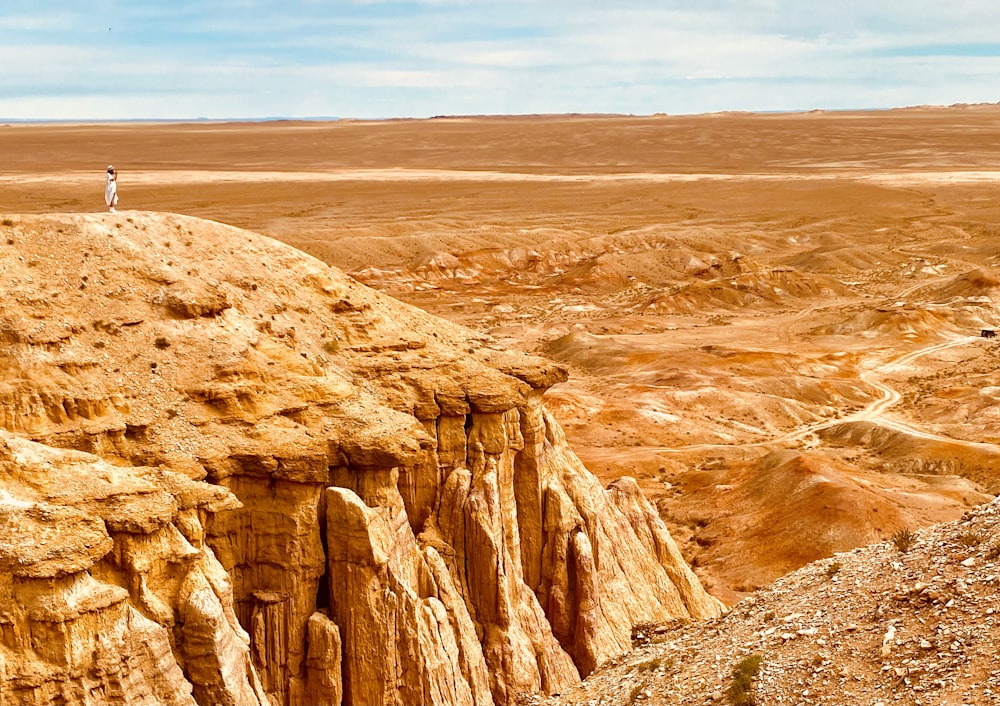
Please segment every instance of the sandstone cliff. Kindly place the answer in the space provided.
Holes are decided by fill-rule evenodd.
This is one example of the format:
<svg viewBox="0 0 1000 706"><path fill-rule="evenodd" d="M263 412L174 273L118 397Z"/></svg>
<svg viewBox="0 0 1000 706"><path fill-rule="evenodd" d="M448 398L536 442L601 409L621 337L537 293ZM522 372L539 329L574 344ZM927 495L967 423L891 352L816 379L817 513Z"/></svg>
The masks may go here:
<svg viewBox="0 0 1000 706"><path fill-rule="evenodd" d="M298 251L235 228L170 215L124 214L5 218L0 234L0 489L2 619L0 701L240 704L508 704L521 692L558 692L629 647L635 623L718 616L722 605L705 593L635 483L623 478L606 491L578 461L542 404L542 393L565 374L547 361L493 348L488 340L378 294Z"/></svg>
<svg viewBox="0 0 1000 706"><path fill-rule="evenodd" d="M112 465L86 453L56 449L0 432L0 550L3 642L0 657L3 704L189 704L202 703L266 705L268 701L250 659L249 638L236 619L229 578L204 540L202 518L240 506L227 490L166 470Z"/></svg>

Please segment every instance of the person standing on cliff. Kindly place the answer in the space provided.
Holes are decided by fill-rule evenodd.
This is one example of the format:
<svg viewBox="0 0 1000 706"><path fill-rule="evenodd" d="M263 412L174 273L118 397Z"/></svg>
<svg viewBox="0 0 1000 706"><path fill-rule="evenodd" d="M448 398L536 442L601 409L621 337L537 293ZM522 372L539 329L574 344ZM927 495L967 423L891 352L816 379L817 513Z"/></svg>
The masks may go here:
<svg viewBox="0 0 1000 706"><path fill-rule="evenodd" d="M111 212L115 212L118 201L117 186L117 175L113 166L109 165L106 172L106 182L105 197L106 203Z"/></svg>

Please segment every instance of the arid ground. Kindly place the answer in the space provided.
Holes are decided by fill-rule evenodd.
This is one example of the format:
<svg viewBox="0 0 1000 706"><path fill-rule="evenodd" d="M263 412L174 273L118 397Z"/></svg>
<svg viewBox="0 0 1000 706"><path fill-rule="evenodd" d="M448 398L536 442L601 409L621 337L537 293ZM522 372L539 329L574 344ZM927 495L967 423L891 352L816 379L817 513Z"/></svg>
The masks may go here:
<svg viewBox="0 0 1000 706"><path fill-rule="evenodd" d="M1000 325L1000 106L968 106L862 113L670 117L550 116L315 123L44 125L0 126L0 214L103 211L103 173L109 162L119 170L120 210L174 211L250 228L296 246L407 302L492 335L511 347L548 356L568 367L572 379L551 391L548 403L583 461L606 481L627 474L639 478L708 588L728 602L813 559L949 518L1000 492L1000 343L980 333Z"/></svg>

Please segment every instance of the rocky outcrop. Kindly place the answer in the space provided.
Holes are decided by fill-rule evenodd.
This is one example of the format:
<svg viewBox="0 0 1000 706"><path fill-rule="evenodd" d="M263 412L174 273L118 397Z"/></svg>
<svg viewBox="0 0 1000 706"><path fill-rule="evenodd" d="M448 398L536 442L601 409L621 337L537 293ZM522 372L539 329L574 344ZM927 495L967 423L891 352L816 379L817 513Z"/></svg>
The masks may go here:
<svg viewBox="0 0 1000 706"><path fill-rule="evenodd" d="M239 506L228 491L165 470L112 466L89 454L55 449L0 432L0 592L3 596L0 699L5 703L32 704L68 703L205 704L268 704L249 658L249 637L235 618L230 580L203 539L202 516Z"/></svg>
<svg viewBox="0 0 1000 706"><path fill-rule="evenodd" d="M959 703L996 704L1000 675L996 662L996 645L1000 635L1000 593L997 589L997 560L1000 556L1000 500L995 499L968 511L958 519L830 556L797 569L735 604L724 618L701 623L648 626L637 635L635 650L556 698L525 698L525 705L550 706L640 702L668 706L710 703L819 704ZM737 671L753 678L738 681L735 677ZM757 663L760 669L746 670L749 663Z"/></svg>
<svg viewBox="0 0 1000 706"><path fill-rule="evenodd" d="M566 375L548 361L497 349L470 332L380 295L295 250L242 231L182 217L136 214L19 219L4 228L7 246L0 246L0 393L7 444L83 449L97 455L79 463L143 486L97 502L69 487L58 497L11 490L13 524L26 534L37 520L18 503L45 503L46 523L63 529L52 550L20 566L17 533L5 557L17 627L3 630L2 694L21 694L31 673L34 703L69 689L81 697L120 688L122 702L143 703L138 684L159 703L384 704L510 704L520 692L558 692L627 648L635 623L715 616L722 610L685 565L664 526L633 483L623 478L606 491L578 461L543 405L542 393ZM30 646L24 635L62 634L65 655ZM93 641L103 640L119 662L108 664ZM38 605L58 605L58 615L39 612ZM12 459L8 478L24 474Z"/></svg>

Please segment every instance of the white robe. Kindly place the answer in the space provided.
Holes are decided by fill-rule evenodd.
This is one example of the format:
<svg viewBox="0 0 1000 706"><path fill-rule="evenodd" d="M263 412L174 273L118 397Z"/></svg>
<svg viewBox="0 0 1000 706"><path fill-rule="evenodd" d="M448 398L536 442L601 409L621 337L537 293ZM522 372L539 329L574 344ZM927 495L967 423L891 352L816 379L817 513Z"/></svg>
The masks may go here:
<svg viewBox="0 0 1000 706"><path fill-rule="evenodd" d="M107 206L112 207L116 206L118 202L117 187L116 175L114 176L108 173L107 177L105 193L105 198Z"/></svg>

